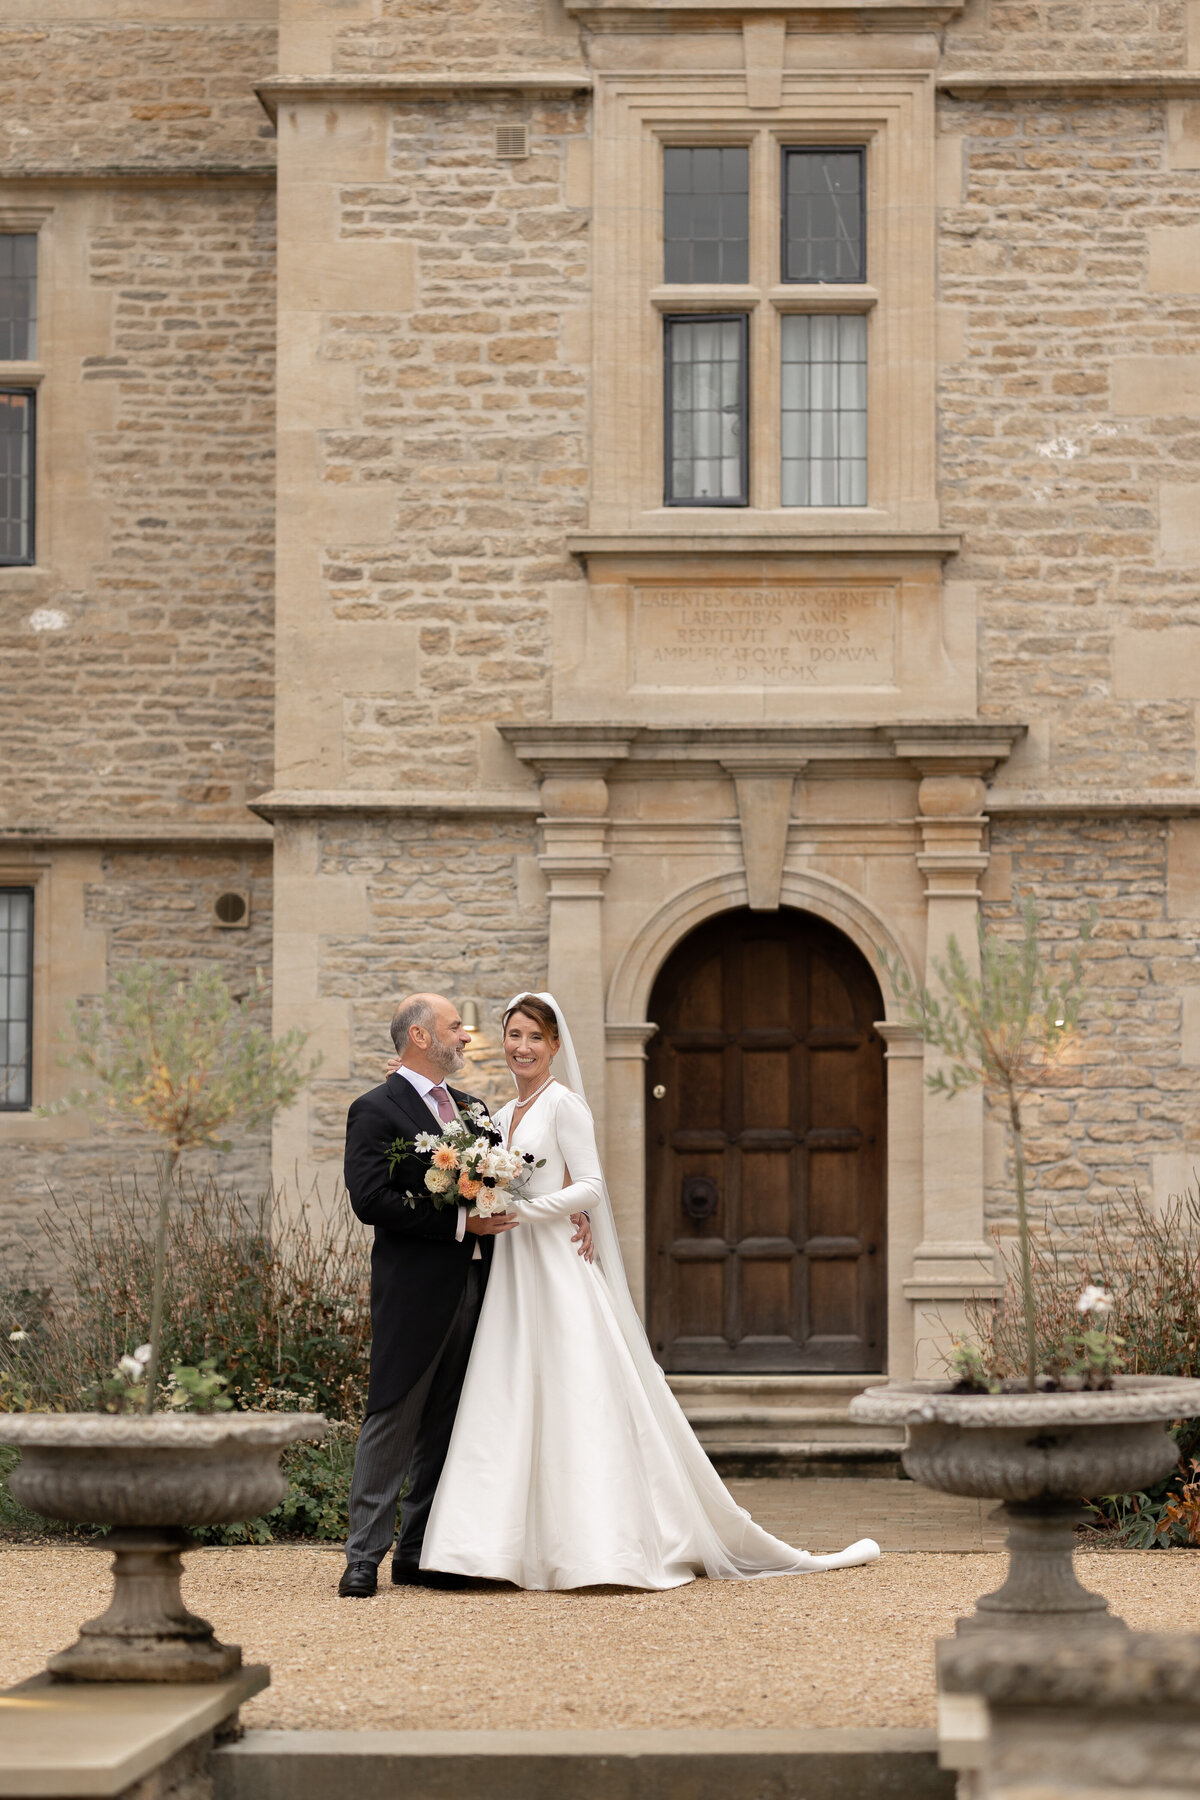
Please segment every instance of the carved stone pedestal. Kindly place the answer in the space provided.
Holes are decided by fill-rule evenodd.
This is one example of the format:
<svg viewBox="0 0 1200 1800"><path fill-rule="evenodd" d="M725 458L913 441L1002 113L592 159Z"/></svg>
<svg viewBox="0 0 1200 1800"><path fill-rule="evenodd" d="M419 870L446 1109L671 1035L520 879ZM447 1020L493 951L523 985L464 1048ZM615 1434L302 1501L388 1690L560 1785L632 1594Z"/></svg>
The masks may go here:
<svg viewBox="0 0 1200 1800"><path fill-rule="evenodd" d="M1001 1500L1000 1516L1008 1526L1009 1571L1001 1589L978 1600L978 1611L956 1623L960 1635L1000 1630L1124 1630L1103 1599L1083 1588L1073 1572L1074 1529L1084 1498L1140 1490L1167 1475L1177 1462L1177 1448L1167 1429L1171 1420L1200 1413L1200 1380L1162 1376L1119 1376L1110 1391L967 1394L952 1392L944 1385L902 1382L868 1390L851 1401L850 1414L856 1422L907 1427L903 1466L913 1479L940 1492Z"/></svg>
<svg viewBox="0 0 1200 1800"><path fill-rule="evenodd" d="M241 1666L241 1647L221 1645L210 1624L188 1610L181 1596L182 1551L189 1543L188 1533L178 1529L128 1528L111 1533L101 1547L113 1550L114 1593L106 1613L82 1625L77 1643L49 1658L48 1670L59 1679L168 1682L221 1680Z"/></svg>
<svg viewBox="0 0 1200 1800"><path fill-rule="evenodd" d="M181 1553L190 1543L187 1527L250 1520L273 1509L288 1492L279 1454L290 1443L324 1438L327 1422L318 1414L128 1415L29 1413L0 1420L0 1440L20 1447L21 1461L10 1477L10 1490L21 1503L47 1517L116 1527L100 1546L114 1551L114 1594L107 1612L82 1626L78 1642L51 1658L48 1669L59 1680L204 1684L224 1680L241 1666L241 1650L218 1642L209 1623L187 1611L180 1592Z"/></svg>
<svg viewBox="0 0 1200 1800"><path fill-rule="evenodd" d="M1084 1509L1074 1502L1045 1502L1003 1504L990 1515L993 1522L1007 1526L1008 1571L1002 1587L977 1599L975 1613L956 1621L958 1634L999 1628L1037 1630L1051 1617L1057 1628L1069 1623L1084 1625L1091 1631L1105 1627L1125 1631L1125 1622L1109 1612L1105 1598L1085 1588L1077 1578L1073 1563L1075 1526L1086 1517Z"/></svg>

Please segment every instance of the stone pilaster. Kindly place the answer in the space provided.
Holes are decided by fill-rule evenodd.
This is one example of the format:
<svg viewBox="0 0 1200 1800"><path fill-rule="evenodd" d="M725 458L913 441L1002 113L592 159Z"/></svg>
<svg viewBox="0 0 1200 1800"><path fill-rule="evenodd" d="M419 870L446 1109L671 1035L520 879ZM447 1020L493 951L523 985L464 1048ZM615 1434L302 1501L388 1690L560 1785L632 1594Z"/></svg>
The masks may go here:
<svg viewBox="0 0 1200 1800"><path fill-rule="evenodd" d="M940 1374L948 1342L966 1328L966 1303L972 1296L995 1291L993 1252L984 1235L983 1093L975 1088L950 1098L925 1091L922 1113L923 1229L902 1289L913 1310L913 1369L918 1376ZM945 962L951 938L956 941L969 967L978 970L979 881L988 863L984 781L973 769L939 769L926 773L917 794L922 845L916 860L926 880L926 980L936 986L935 964ZM926 1045L922 1073L928 1078L942 1065L941 1053Z"/></svg>
<svg viewBox="0 0 1200 1800"><path fill-rule="evenodd" d="M645 1078L646 1044L658 1027L652 1022L618 1022L605 1025L607 1072L607 1123L605 1167L630 1288L640 1314L644 1308L645 1280Z"/></svg>
<svg viewBox="0 0 1200 1800"><path fill-rule="evenodd" d="M545 773L540 789L544 812L540 821L543 848L537 860L549 884L548 986L567 1014L600 1141L604 1141L605 1097L604 985L602 912L604 883L609 869L606 764L582 765L575 761L568 771Z"/></svg>
<svg viewBox="0 0 1200 1800"><path fill-rule="evenodd" d="M905 1287L924 1231L923 1174L924 1047L915 1026L900 1022L879 1021L875 1026L884 1041L888 1130L887 1143L887 1197L888 1312L886 1372L896 1379L904 1379L913 1366L914 1317Z"/></svg>

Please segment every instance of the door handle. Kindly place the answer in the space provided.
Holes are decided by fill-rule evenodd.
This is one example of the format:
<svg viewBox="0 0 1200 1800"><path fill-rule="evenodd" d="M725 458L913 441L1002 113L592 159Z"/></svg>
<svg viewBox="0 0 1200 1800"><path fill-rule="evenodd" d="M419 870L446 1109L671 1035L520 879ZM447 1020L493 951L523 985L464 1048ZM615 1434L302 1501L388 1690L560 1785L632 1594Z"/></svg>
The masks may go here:
<svg viewBox="0 0 1200 1800"><path fill-rule="evenodd" d="M667 1091L665 1085L661 1084L655 1084L651 1090L653 1099L661 1101L665 1096Z"/></svg>

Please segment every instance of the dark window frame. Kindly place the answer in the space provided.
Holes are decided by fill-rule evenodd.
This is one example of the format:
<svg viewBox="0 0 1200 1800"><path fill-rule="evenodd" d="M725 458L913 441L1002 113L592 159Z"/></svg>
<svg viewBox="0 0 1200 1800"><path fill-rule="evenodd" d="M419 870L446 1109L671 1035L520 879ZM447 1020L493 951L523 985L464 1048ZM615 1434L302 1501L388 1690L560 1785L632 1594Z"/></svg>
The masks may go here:
<svg viewBox="0 0 1200 1800"><path fill-rule="evenodd" d="M29 429L28 534L28 556L11 558L0 553L0 567L35 567L37 550L36 532L37 516L37 387L23 382L0 382L0 394L23 396L28 402Z"/></svg>
<svg viewBox="0 0 1200 1800"><path fill-rule="evenodd" d="M781 285L802 286L834 286L866 285L868 280L868 227L867 148L866 144L793 143L781 146L780 157L779 219L780 229L779 254L779 275ZM788 197L788 157L797 154L856 154L860 164L861 256L861 274L848 280L802 279L788 275L788 232L787 219Z"/></svg>
<svg viewBox="0 0 1200 1800"><path fill-rule="evenodd" d="M17 315L0 323L0 334L5 324L10 325L14 330L23 324L28 338L32 337L32 343L27 342L24 356L15 354L15 349L4 355L0 359L10 364L36 361L38 354L38 298L40 247L40 233L36 230L15 230L5 229L0 232L0 238L33 240L33 271L31 277L13 277L29 281L29 309L23 320Z"/></svg>
<svg viewBox="0 0 1200 1800"><path fill-rule="evenodd" d="M752 198L751 169L751 145L747 143L664 143L661 147L662 258L661 279L663 285L672 287L705 286L745 286L750 278L750 217ZM674 238L669 235L667 217L668 201L676 190L667 189L667 158L674 153L685 153L689 155L709 150L722 154L733 152L743 154L746 162L746 183L744 195L746 213L744 238L728 239L723 236L714 239ZM686 277L676 277L668 272L670 246L675 243L689 243L693 248L700 241L714 243L723 251L726 246L737 242L743 246L745 255L745 272L738 276L726 276L724 272L714 277L697 276L694 271ZM721 199L725 198L724 188L718 190ZM689 198L697 198L693 190Z"/></svg>
<svg viewBox="0 0 1200 1800"><path fill-rule="evenodd" d="M34 1006L34 976L35 888L28 884L17 884L0 888L7 895L24 895L29 899L28 962L26 972L28 1003L26 1030L25 1060L28 1071L28 1099L13 1102L6 1087L0 1089L0 1112L16 1113L32 1111L34 1103L33 1088ZM12 1065L0 1065L1 1070Z"/></svg>
<svg viewBox="0 0 1200 1800"><path fill-rule="evenodd" d="M676 508L744 508L750 505L749 441L750 437L750 321L748 309L728 311L694 311L663 314L663 373L664 422L663 458L664 506ZM741 496L701 498L686 496L677 498L672 495L673 443L673 379L671 349L672 330L676 324L721 323L737 322L741 328L741 390L739 411L741 420L739 467Z"/></svg>

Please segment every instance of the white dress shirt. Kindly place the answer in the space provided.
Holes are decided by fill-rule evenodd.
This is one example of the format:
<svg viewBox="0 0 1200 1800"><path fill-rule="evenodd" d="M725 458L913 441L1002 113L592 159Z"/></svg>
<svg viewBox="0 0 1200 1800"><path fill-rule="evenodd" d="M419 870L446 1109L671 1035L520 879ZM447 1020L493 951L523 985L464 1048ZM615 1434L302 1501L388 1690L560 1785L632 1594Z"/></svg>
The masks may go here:
<svg viewBox="0 0 1200 1800"><path fill-rule="evenodd" d="M426 1104L440 1131L444 1122L437 1108L437 1103L429 1097L436 1086L446 1086L445 1082L435 1082L414 1069L403 1065L396 1071L411 1085ZM462 1242L466 1234L467 1206L459 1205L455 1241ZM476 1241L472 1260L482 1260L480 1244ZM452 1104L457 1105L451 1096Z"/></svg>

